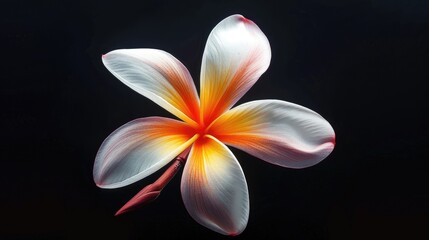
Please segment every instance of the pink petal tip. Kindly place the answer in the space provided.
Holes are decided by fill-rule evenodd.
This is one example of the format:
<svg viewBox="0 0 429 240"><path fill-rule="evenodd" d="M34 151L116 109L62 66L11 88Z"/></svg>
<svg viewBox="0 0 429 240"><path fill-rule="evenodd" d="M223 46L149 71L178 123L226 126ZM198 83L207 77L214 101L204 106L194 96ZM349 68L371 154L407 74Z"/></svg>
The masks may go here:
<svg viewBox="0 0 429 240"><path fill-rule="evenodd" d="M242 22L247 24L251 24L254 22L252 21L251 20L244 17L245 16L241 16L239 18L241 22L242 20Z"/></svg>

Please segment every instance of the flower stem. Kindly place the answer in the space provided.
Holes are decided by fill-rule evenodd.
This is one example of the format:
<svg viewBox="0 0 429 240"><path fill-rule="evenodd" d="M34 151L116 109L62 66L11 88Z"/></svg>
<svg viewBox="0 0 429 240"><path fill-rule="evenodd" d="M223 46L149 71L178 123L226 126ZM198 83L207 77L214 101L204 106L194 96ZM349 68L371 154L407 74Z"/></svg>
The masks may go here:
<svg viewBox="0 0 429 240"><path fill-rule="evenodd" d="M146 186L132 198L121 208L116 212L115 216L117 216L136 209L145 205L155 200L160 194L162 190L170 181L180 169L186 161L187 156L191 148L188 148L175 158L169 168L153 183Z"/></svg>

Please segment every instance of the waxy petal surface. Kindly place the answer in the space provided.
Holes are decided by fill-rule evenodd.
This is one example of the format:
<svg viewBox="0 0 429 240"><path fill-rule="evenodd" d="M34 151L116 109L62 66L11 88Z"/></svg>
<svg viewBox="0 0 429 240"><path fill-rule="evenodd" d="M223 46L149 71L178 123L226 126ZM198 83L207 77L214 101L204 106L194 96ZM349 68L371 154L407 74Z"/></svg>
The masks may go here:
<svg viewBox="0 0 429 240"><path fill-rule="evenodd" d="M242 169L233 154L225 145L214 138L206 136L197 140L193 146L183 172L181 186L182 197L186 208L190 215L199 223L214 231L227 235L236 235L242 232L245 228L247 224L249 213L249 201L247 185Z"/></svg>
<svg viewBox="0 0 429 240"><path fill-rule="evenodd" d="M156 103L181 119L190 123L198 122L199 114L199 98L195 86L187 68L177 59L165 51L154 49L122 49L120 50L115 50L103 55L102 60L108 70L126 85Z"/></svg>
<svg viewBox="0 0 429 240"><path fill-rule="evenodd" d="M266 37L256 24L240 15L232 15L222 21L213 29L208 38L203 55L201 75L200 95L201 97L201 115L207 125L222 113L232 107L254 84L258 79L267 69L270 63L271 57L271 51L269 43Z"/></svg>
<svg viewBox="0 0 429 240"><path fill-rule="evenodd" d="M158 170L171 161L194 142L197 136L193 137L188 131L189 127L183 122L167 118L157 117L149 117L134 120L122 126L112 133L102 144L96 156L93 172L94 181L99 187L106 188L116 188L128 185L137 181L149 175Z"/></svg>
<svg viewBox="0 0 429 240"><path fill-rule="evenodd" d="M280 166L294 168L302 168L311 166L316 164L328 156L332 151L335 145L335 134L333 128L325 119L315 112L299 105L278 100L261 100L245 103L234 108L225 113L213 123L210 133L226 144L237 148L266 161Z"/></svg>

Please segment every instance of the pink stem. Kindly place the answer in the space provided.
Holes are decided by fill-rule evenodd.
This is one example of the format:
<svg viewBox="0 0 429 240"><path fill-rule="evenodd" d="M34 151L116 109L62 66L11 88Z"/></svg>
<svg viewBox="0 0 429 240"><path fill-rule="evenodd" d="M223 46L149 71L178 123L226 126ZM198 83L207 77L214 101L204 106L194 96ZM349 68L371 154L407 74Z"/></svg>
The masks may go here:
<svg viewBox="0 0 429 240"><path fill-rule="evenodd" d="M189 152L190 148L188 148L178 156L175 159L173 163L154 183L150 184L145 187L132 198L121 208L116 212L115 216L117 216L148 204L156 199L160 194L162 190L170 181L180 169L181 167L186 161L187 156Z"/></svg>

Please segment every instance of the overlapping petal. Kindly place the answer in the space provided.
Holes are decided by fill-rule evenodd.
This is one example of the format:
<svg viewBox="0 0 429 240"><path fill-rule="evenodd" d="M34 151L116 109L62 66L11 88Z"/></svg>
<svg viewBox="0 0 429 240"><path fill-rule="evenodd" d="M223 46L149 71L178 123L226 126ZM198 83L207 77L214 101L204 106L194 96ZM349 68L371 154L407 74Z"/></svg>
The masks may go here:
<svg viewBox="0 0 429 240"><path fill-rule="evenodd" d="M102 144L96 156L93 172L94 181L99 187L106 188L116 188L128 185L137 181L149 175L158 170L173 159L193 143L197 137L190 135L189 128L185 123L171 119L159 117L149 117L134 120L122 126L112 133Z"/></svg>
<svg viewBox="0 0 429 240"><path fill-rule="evenodd" d="M201 98L201 116L203 116L204 123L208 124L222 113L230 108L234 104L249 90L268 67L271 59L271 52L269 43L266 37L256 24L240 15L233 15L223 20L213 29L208 38L204 51L202 63L200 92Z"/></svg>
<svg viewBox="0 0 429 240"><path fill-rule="evenodd" d="M198 122L199 114L199 98L192 79L186 67L177 59L165 51L154 49L123 49L119 50L115 50L103 55L102 59L104 64L109 71L125 84L134 90L153 101L181 119L189 123L193 123Z"/></svg>
<svg viewBox="0 0 429 240"><path fill-rule="evenodd" d="M249 201L247 185L242 169L234 156L231 152L225 145L214 138L206 135L205 137L199 139L194 143L183 172L181 186L182 197L187 210L196 221L214 231L227 235L236 235L242 232L247 224L249 213Z"/></svg>
<svg viewBox="0 0 429 240"><path fill-rule="evenodd" d="M319 162L328 156L333 150L335 143L335 134L333 128L325 119L315 112L307 108L288 102L277 100L260 100L246 103L238 106L225 113L214 122L210 129L210 133L214 135L221 141L228 145L235 147L268 162L285 167L296 168L302 168L311 166Z"/></svg>

